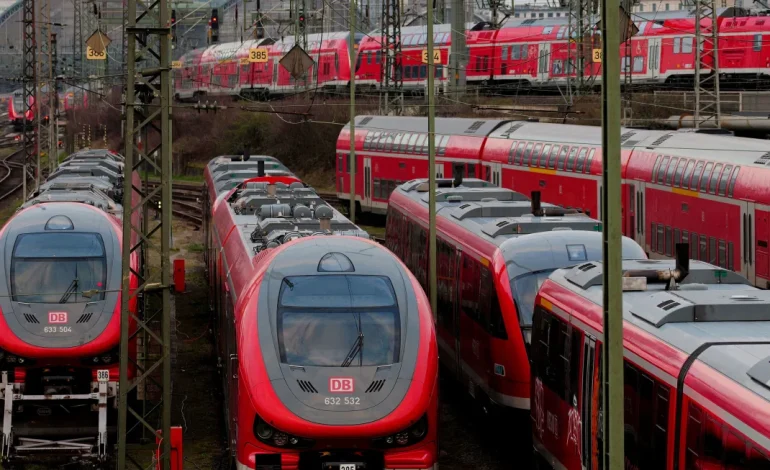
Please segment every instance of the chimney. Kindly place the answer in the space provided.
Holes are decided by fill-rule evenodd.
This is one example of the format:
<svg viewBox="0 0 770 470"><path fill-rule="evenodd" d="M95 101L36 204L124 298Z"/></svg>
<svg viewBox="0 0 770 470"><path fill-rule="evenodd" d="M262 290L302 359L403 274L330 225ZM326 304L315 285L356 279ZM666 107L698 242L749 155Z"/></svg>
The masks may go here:
<svg viewBox="0 0 770 470"><path fill-rule="evenodd" d="M453 164L453 179L454 177L453 187L458 187L462 185L463 180L464 164L460 163L461 164Z"/></svg>
<svg viewBox="0 0 770 470"><path fill-rule="evenodd" d="M264 177L265 175L265 164L264 160L259 160L258 163L258 176L260 177Z"/></svg>
<svg viewBox="0 0 770 470"><path fill-rule="evenodd" d="M540 197L541 195L540 191L531 191L531 204L532 214L536 216L542 215L541 201Z"/></svg>
<svg viewBox="0 0 770 470"><path fill-rule="evenodd" d="M268 184L267 188L267 192L268 196L275 196L276 192L276 185L274 184Z"/></svg>

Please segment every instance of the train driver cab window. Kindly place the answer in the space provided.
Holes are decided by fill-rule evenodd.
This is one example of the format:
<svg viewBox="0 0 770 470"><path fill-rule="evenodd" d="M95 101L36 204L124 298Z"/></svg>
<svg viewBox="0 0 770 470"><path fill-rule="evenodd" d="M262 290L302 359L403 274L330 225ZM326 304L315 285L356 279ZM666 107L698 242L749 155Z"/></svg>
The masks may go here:
<svg viewBox="0 0 770 470"><path fill-rule="evenodd" d="M64 233L61 229L54 232L22 234L18 237L13 250L10 273L12 300L17 302L61 304L66 303L83 303L104 300L104 291L106 287L107 266L104 243L100 235L95 233ZM95 289L98 293L86 298L81 293ZM62 224L73 224L68 218L60 216Z"/></svg>
<svg viewBox="0 0 770 470"><path fill-rule="evenodd" d="M387 365L399 362L401 339L400 318L396 295L390 280L383 276L345 275L295 276L284 278L280 289L277 319L277 336L281 362L299 366L334 367ZM349 353L360 341L365 344L351 360Z"/></svg>
<svg viewBox="0 0 770 470"><path fill-rule="evenodd" d="M660 165L659 170L657 174L657 183L659 184L663 184L665 177L666 171L668 167L669 158L668 156L664 156Z"/></svg>
<svg viewBox="0 0 770 470"><path fill-rule="evenodd" d="M549 277L553 270L546 270L542 271L528 273L517 277L511 280L511 288L517 313L518 313L519 323L526 343L530 344L536 295L543 282Z"/></svg>
<svg viewBox="0 0 770 470"><path fill-rule="evenodd" d="M732 171L733 165L726 165L719 181L718 190L718 195L725 196L728 182Z"/></svg>
<svg viewBox="0 0 770 470"><path fill-rule="evenodd" d="M712 171L713 167L713 163L707 163L703 172L700 182L699 187L699 191L703 192L707 191L708 184Z"/></svg>
<svg viewBox="0 0 770 470"><path fill-rule="evenodd" d="M723 164L717 164L714 168L714 170L711 176L709 186L709 193L716 194L717 184L719 179L720 173L721 175Z"/></svg>

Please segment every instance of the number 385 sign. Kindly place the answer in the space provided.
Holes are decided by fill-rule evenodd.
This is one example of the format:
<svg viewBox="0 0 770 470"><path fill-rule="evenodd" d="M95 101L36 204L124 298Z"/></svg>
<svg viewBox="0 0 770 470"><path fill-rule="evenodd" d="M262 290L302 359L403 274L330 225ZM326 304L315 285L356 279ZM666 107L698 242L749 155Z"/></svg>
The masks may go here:
<svg viewBox="0 0 770 470"><path fill-rule="evenodd" d="M86 58L89 60L106 60L106 50L99 52L96 51L89 46L87 47L87 51Z"/></svg>
<svg viewBox="0 0 770 470"><path fill-rule="evenodd" d="M249 50L248 62L264 63L268 61L268 50L265 48L253 48Z"/></svg>

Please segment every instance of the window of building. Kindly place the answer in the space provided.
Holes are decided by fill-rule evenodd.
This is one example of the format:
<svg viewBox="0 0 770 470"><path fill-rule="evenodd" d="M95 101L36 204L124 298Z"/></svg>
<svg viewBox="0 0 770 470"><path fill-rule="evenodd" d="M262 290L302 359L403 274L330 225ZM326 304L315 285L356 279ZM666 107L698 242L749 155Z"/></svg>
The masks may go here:
<svg viewBox="0 0 770 470"><path fill-rule="evenodd" d="M669 11L670 6L667 2L665 5L665 11Z"/></svg>
<svg viewBox="0 0 770 470"><path fill-rule="evenodd" d="M657 4L653 3L651 6L653 12L655 12L657 9Z"/></svg>

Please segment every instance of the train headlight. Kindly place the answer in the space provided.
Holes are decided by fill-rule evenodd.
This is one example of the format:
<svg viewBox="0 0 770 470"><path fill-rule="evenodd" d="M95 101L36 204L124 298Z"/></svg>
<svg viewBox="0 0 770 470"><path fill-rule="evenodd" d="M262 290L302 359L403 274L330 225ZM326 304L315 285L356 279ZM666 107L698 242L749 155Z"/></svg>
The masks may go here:
<svg viewBox="0 0 770 470"><path fill-rule="evenodd" d="M401 447L415 444L420 441L426 436L428 429L427 415L423 415L423 417L410 427L402 431L386 437L374 439L373 444L374 447Z"/></svg>
<svg viewBox="0 0 770 470"><path fill-rule="evenodd" d="M281 431L275 428L256 415L253 430L254 434L262 443L276 447L299 448L306 448L311 447L315 444L314 440L292 435Z"/></svg>

